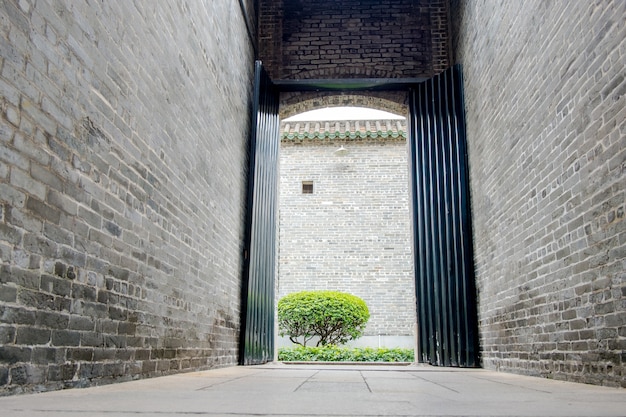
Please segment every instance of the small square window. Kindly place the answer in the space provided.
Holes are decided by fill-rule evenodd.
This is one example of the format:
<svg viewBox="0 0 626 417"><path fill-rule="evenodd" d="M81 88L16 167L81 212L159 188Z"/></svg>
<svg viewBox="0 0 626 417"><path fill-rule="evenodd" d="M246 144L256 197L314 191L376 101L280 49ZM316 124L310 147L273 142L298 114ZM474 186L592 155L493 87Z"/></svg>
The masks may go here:
<svg viewBox="0 0 626 417"><path fill-rule="evenodd" d="M303 181L302 184L302 194L313 194L313 181Z"/></svg>

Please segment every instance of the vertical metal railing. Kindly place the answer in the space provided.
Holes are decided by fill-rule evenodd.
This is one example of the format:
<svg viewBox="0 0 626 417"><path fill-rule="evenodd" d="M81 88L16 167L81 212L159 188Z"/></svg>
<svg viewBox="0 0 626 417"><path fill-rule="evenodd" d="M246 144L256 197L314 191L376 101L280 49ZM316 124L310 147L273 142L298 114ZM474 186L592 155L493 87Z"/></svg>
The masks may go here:
<svg viewBox="0 0 626 417"><path fill-rule="evenodd" d="M248 200L242 296L242 323L239 362L243 365L261 364L273 360L274 352L274 287L276 268L276 255L278 192L279 118L278 113L279 100L278 93L258 60L255 64L255 78L250 145L250 164L248 186Z"/></svg>
<svg viewBox="0 0 626 417"><path fill-rule="evenodd" d="M466 148L461 70L459 66L455 66L410 90L410 153L411 189L413 206L416 290L418 325L419 361L441 366L479 366L475 279L474 275Z"/></svg>

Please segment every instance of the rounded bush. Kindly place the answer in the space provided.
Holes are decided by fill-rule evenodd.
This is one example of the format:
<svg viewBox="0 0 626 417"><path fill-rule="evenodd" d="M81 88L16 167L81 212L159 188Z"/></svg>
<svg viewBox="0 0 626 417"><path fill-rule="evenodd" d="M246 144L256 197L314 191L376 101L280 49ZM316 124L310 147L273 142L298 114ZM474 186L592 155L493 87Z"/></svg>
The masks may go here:
<svg viewBox="0 0 626 417"><path fill-rule="evenodd" d="M279 334L288 337L294 343L305 346L314 337L319 337L316 346L330 345L338 345L357 338L361 336L369 317L369 311L365 302L360 298L350 294L334 291L303 291L290 294L280 299L278 303L278 312Z"/></svg>

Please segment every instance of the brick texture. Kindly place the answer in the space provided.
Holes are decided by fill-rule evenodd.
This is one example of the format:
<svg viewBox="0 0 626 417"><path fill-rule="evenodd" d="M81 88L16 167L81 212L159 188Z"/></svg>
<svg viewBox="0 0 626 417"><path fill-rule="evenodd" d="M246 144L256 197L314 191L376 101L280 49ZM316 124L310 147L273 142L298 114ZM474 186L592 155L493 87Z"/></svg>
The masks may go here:
<svg viewBox="0 0 626 417"><path fill-rule="evenodd" d="M369 307L371 317L364 335L412 336L415 322L415 303L408 191L407 151L405 137L396 138L358 139L283 139L281 143L280 176L280 236L278 297L297 291L328 289L352 293L364 299ZM302 181L313 181L313 194L302 194ZM342 144L348 150L345 155L335 153Z"/></svg>
<svg viewBox="0 0 626 417"><path fill-rule="evenodd" d="M236 363L240 312L239 298L246 173L248 115L253 49L239 1L181 2L95 2L19 0L0 3L0 319L0 393L8 393L88 385ZM246 1L247 9L254 11L253 2Z"/></svg>
<svg viewBox="0 0 626 417"><path fill-rule="evenodd" d="M400 0L325 0L313 2L305 0L260 0L260 27L259 50L261 58L273 79L341 78L397 78L428 77L446 68L449 64L447 2L443 0L432 1Z"/></svg>
<svg viewBox="0 0 626 417"><path fill-rule="evenodd" d="M453 1L451 9L456 59L464 65L468 138L473 206L480 328L484 364L487 368L597 384L626 386L626 170L626 83L623 78L626 61L626 3L622 1L572 2L567 1L485 2Z"/></svg>
<svg viewBox="0 0 626 417"><path fill-rule="evenodd" d="M480 329L484 365L489 368L599 384L625 386L626 311L625 126L624 66L626 54L624 1L450 1L384 0L292 1L100 2L8 0L0 3L0 387L3 393L89 385L235 363L237 349L246 150L252 60L257 52L275 79L431 76L450 64L446 15L452 14L454 60L464 64L470 170L473 204ZM295 94L284 100L294 111L301 102L313 109L326 101L353 105L336 94L317 96ZM406 95L363 94L403 106ZM328 168L339 176L351 172L347 169ZM360 181L377 181L364 175Z"/></svg>

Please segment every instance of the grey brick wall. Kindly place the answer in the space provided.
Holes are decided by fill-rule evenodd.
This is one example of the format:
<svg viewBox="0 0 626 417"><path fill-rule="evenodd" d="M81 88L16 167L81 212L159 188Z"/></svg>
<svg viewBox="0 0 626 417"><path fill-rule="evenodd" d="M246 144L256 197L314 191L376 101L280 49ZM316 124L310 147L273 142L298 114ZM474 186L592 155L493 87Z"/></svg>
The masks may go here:
<svg viewBox="0 0 626 417"><path fill-rule="evenodd" d="M0 392L7 393L86 385L236 363L239 326L240 260L244 201L247 119L253 54L239 1L179 2L100 2L7 0L0 3L0 321Z"/></svg>
<svg viewBox="0 0 626 417"><path fill-rule="evenodd" d="M399 51L382 41L374 48L336 43L339 56L354 54L347 62L323 62L328 56L295 53L312 44L316 31L313 20L299 20L296 7L290 21L283 21L284 0L243 1L173 2L99 2L8 0L0 4L0 391L6 393L86 385L235 363L239 315L240 259L244 195L248 104L255 33L259 34L258 50L276 78L433 75L449 63L445 26L446 2L393 2L418 8L401 16L388 15L388 27L376 26L383 40L402 34ZM625 192L625 3L620 1L473 2L451 0L455 56L464 66L483 363L489 368L608 385L625 385ZM353 30L366 2L339 2L289 2L311 17L322 16L333 43L346 37L335 30ZM293 107L303 100L319 108L318 96L295 95L282 101ZM343 6L346 22L318 12ZM318 213L338 227L335 204ZM326 172L352 176L350 164L337 164ZM370 95L402 105L404 96ZM366 273L374 263L364 262L352 277ZM255 31L256 11L263 28ZM379 8L392 2L367 2ZM364 242L374 247L374 233ZM400 277L377 273L390 281ZM377 262L389 271L384 257ZM360 181L378 181L365 175Z"/></svg>
<svg viewBox="0 0 626 417"><path fill-rule="evenodd" d="M484 365L488 368L598 384L626 386L626 205L626 102L624 72L626 61L626 3L622 1L573 1L477 2L453 1L452 8L456 59L464 65L468 138L473 207L480 327Z"/></svg>
<svg viewBox="0 0 626 417"><path fill-rule="evenodd" d="M281 141L280 172L280 221L278 298L295 291L329 289L351 293L364 299L368 306L371 317L364 335L412 336L415 322L415 304L411 246L411 232L408 197L408 174L406 141L404 137L393 139L285 139ZM302 194L302 181L313 181L313 194ZM335 153L342 144L348 150L344 156Z"/></svg>

